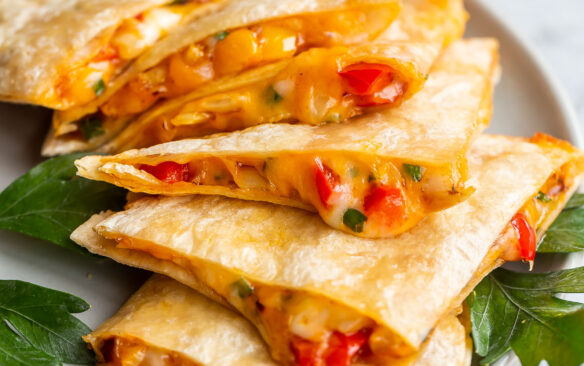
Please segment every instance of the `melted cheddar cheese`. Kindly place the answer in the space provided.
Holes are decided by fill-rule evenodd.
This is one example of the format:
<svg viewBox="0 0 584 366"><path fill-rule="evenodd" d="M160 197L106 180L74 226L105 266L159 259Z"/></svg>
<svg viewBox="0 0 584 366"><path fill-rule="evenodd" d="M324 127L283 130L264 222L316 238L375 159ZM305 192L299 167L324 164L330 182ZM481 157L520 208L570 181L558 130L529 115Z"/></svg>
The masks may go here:
<svg viewBox="0 0 584 366"><path fill-rule="evenodd" d="M322 218L332 227L357 235L367 237L385 237L399 234L409 229L429 213L451 206L466 198L471 190L465 188L461 172L453 168L421 167L383 159L336 154L332 155L290 154L281 156L255 159L232 157L195 159L185 164L163 163L157 166L139 165L135 167L149 173L165 184L220 186L248 191L257 191L259 195L266 194L299 203L305 208L317 210Z"/></svg>
<svg viewBox="0 0 584 366"><path fill-rule="evenodd" d="M200 366L197 364L187 359L182 355L176 352L164 350L145 343L138 339L130 339L122 337L114 337L105 341L100 347L99 352L104 358L97 363L101 366Z"/></svg>

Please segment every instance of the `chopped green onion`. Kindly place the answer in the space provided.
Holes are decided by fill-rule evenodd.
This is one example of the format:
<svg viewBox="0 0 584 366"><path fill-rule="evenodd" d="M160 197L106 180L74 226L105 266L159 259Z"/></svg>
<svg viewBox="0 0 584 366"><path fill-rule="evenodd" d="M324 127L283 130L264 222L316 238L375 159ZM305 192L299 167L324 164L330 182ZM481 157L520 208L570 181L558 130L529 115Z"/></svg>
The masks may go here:
<svg viewBox="0 0 584 366"><path fill-rule="evenodd" d="M357 168L353 167L349 169L349 173L352 178L355 178L359 176L359 170Z"/></svg>
<svg viewBox="0 0 584 366"><path fill-rule="evenodd" d="M536 196L537 200L538 200L545 203L552 201L552 199L544 193L540 191Z"/></svg>
<svg viewBox="0 0 584 366"><path fill-rule="evenodd" d="M367 216L366 216L358 210L352 208L348 208L345 212L343 216L343 223L353 231L359 233L363 231L363 225L367 220Z"/></svg>
<svg viewBox="0 0 584 366"><path fill-rule="evenodd" d="M284 98L284 97L277 92L273 87L274 86L269 86L266 92L266 98L268 102L268 103L273 104L281 102Z"/></svg>
<svg viewBox="0 0 584 366"><path fill-rule="evenodd" d="M102 122L99 118L94 116L90 116L82 120L79 125L82 134L86 141L90 140L105 133L105 132L102 126Z"/></svg>
<svg viewBox="0 0 584 366"><path fill-rule="evenodd" d="M405 171L415 182L419 182L422 178L423 172L423 168L420 166L407 164L403 164L403 167Z"/></svg>
<svg viewBox="0 0 584 366"><path fill-rule="evenodd" d="M214 177L215 180L218 181L223 179L223 175L221 174L216 174Z"/></svg>
<svg viewBox="0 0 584 366"><path fill-rule="evenodd" d="M220 41L224 39L228 36L229 32L224 30L219 32L214 35L215 39L219 40Z"/></svg>
<svg viewBox="0 0 584 366"><path fill-rule="evenodd" d="M94 91L96 96L99 96L105 91L106 87L104 80L101 78L94 84L93 89Z"/></svg>
<svg viewBox="0 0 584 366"><path fill-rule="evenodd" d="M238 296L243 299L253 294L253 290L254 292L252 285L243 277L231 284L231 286L237 291Z"/></svg>

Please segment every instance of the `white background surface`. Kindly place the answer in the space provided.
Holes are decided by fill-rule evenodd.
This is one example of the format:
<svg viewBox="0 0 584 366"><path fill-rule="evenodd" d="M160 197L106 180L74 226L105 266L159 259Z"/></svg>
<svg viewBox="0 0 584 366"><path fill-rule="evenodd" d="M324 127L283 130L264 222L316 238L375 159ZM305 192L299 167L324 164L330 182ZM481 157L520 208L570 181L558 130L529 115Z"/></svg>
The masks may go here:
<svg viewBox="0 0 584 366"><path fill-rule="evenodd" d="M584 0L579 0L480 0L489 7L505 22L532 44L543 60L551 69L566 91L568 96L575 108L579 118L580 125L584 128Z"/></svg>

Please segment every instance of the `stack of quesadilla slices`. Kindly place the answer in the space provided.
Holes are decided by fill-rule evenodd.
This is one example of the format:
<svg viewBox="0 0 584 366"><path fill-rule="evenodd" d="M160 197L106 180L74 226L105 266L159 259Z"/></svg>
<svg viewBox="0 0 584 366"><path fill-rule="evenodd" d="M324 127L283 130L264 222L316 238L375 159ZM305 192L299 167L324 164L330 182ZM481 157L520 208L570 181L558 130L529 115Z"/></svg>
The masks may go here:
<svg viewBox="0 0 584 366"><path fill-rule="evenodd" d="M526 138L482 134L491 118L493 89L499 75L497 40L489 38L461 39L467 18L462 0L238 0L190 1L84 0L30 7L5 27L17 31L0 51L0 58L9 60L0 70L12 78L0 78L0 97L12 101L40 104L55 109L52 127L42 149L45 156L87 150L116 155L89 155L75 162L81 177L112 183L131 191L125 211L96 214L72 234L71 239L92 252L125 264L157 273L109 320L85 338L104 365L275 365L326 366L375 365L470 365L472 346L463 301L484 276L507 261L534 262L537 243L584 178L584 154L566 142L541 134ZM72 25L55 31L50 22L38 21L41 14ZM4 58L20 46L33 44L31 53Z"/></svg>

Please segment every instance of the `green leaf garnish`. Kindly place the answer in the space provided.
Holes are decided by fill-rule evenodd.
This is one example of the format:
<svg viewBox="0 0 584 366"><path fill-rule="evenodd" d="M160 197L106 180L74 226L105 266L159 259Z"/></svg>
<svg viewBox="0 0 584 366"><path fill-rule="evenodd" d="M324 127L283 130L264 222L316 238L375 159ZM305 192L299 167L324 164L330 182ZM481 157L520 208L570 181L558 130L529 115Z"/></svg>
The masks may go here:
<svg viewBox="0 0 584 366"><path fill-rule="evenodd" d="M237 292L238 296L241 298L245 298L253 294L253 290L254 292L252 285L243 277L233 283L232 286Z"/></svg>
<svg viewBox="0 0 584 366"><path fill-rule="evenodd" d="M220 41L224 39L228 36L229 32L224 30L219 32L214 35L215 39L219 40Z"/></svg>
<svg viewBox="0 0 584 366"><path fill-rule="evenodd" d="M275 104L280 102L284 99L283 96L278 93L273 87L274 86L269 86L266 92L266 98L269 104Z"/></svg>
<svg viewBox="0 0 584 366"><path fill-rule="evenodd" d="M576 194L570 199L565 208L547 230L538 247L538 252L543 253L570 253L584 250L584 194Z"/></svg>
<svg viewBox="0 0 584 366"><path fill-rule="evenodd" d="M79 125L80 130L86 141L90 140L105 133L105 132L102 126L102 121L98 117L94 116L90 116L82 120Z"/></svg>
<svg viewBox="0 0 584 366"><path fill-rule="evenodd" d="M411 177L413 181L418 182L422 179L423 172L423 168L420 166L407 164L403 164L404 171Z"/></svg>
<svg viewBox="0 0 584 366"><path fill-rule="evenodd" d="M77 153L58 157L41 163L9 185L0 195L0 229L15 231L37 238L46 240L58 245L87 254L86 250L75 244L69 237L72 232L92 215L103 210L121 210L125 202L126 191L110 184L88 180L76 176L76 169L73 162L85 155Z"/></svg>
<svg viewBox="0 0 584 366"><path fill-rule="evenodd" d="M94 91L96 96L99 96L105 91L106 87L104 80L101 78L94 84L93 89Z"/></svg>
<svg viewBox="0 0 584 366"><path fill-rule="evenodd" d="M367 220L367 216L366 216L358 210L352 208L348 208L345 212L343 216L343 223L353 231L358 233L362 233L364 224Z"/></svg>
<svg viewBox="0 0 584 366"><path fill-rule="evenodd" d="M544 193L540 191L536 196L536 199L542 202L546 203L552 201L552 199Z"/></svg>
<svg viewBox="0 0 584 366"><path fill-rule="evenodd" d="M472 325L472 335L476 352L483 357L481 364L493 363L509 350L513 350L518 356L523 366L537 366L542 360L546 360L550 366L578 366L584 362L584 304L559 299L555 295L559 293L575 293L584 292L584 267L542 274L513 272L503 269L498 269L485 278L475 289L467 300L470 308Z"/></svg>
<svg viewBox="0 0 584 366"><path fill-rule="evenodd" d="M93 355L88 349L81 336L88 334L92 330L71 314L83 312L89 309L89 304L77 297L58 291L42 287L22 281L0 280L0 365L29 366L62 365L62 363L87 364L95 362Z"/></svg>

